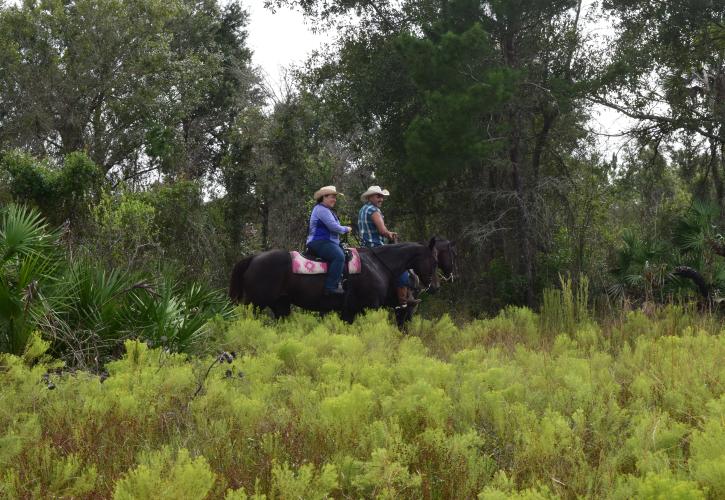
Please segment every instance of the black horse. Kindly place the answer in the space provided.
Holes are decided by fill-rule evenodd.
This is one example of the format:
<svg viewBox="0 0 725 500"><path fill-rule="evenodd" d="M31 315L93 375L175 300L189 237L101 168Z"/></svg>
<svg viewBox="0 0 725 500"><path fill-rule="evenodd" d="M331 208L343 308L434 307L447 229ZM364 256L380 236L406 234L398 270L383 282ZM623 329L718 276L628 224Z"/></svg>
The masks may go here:
<svg viewBox="0 0 725 500"><path fill-rule="evenodd" d="M437 260L438 268L442 273L441 280L453 282L456 269L456 260L457 252L455 242L447 240L435 238L435 247L437 254Z"/></svg>
<svg viewBox="0 0 725 500"><path fill-rule="evenodd" d="M255 305L261 308L270 307L276 317L283 317L289 314L291 305L296 305L305 309L323 312L340 311L344 320L351 322L357 314L368 308L376 308L398 304L394 294L395 282L404 270L413 269L426 289L433 291L438 289L437 261L439 242L433 237L427 245L416 243L404 243L371 248L359 248L362 265L361 273L349 275L345 283L346 293L342 296L327 296L323 294L325 274L309 275L293 274L290 252L282 250L271 250L246 258L235 265L231 276L229 294L232 301Z"/></svg>
<svg viewBox="0 0 725 500"><path fill-rule="evenodd" d="M453 282L455 277L457 249L454 242L448 240L436 238L435 245L437 256L437 267L440 274L439 279L445 282ZM402 308L397 306L397 295L389 305L394 307L396 322L398 326L402 329L404 324L412 320L413 316L417 310L417 305L405 307ZM411 273L411 292L414 298L418 298L423 290L420 285L418 278L414 273Z"/></svg>

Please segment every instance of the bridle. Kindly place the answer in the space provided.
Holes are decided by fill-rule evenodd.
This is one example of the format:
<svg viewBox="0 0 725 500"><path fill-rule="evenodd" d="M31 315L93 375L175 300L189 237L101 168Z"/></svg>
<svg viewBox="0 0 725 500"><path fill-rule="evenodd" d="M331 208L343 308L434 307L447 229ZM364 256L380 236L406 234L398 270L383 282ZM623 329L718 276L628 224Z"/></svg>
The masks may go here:
<svg viewBox="0 0 725 500"><path fill-rule="evenodd" d="M448 282L453 283L454 281L454 275L453 271L448 275L443 274L443 272L439 269L438 268L439 274L439 279L444 282Z"/></svg>
<svg viewBox="0 0 725 500"><path fill-rule="evenodd" d="M437 275L439 269L438 266L438 253L436 249L434 247L432 254L434 264L436 268L433 273L431 277L431 279L427 287L423 289L421 289L420 293L422 294L428 292L431 288L433 284L435 276Z"/></svg>
<svg viewBox="0 0 725 500"><path fill-rule="evenodd" d="M451 267L451 271L449 275L445 275L440 268L438 268L439 274L439 279L444 282L448 282L453 283L454 281L455 266L454 251L451 245L450 241L447 242L448 253L450 257Z"/></svg>
<svg viewBox="0 0 725 500"><path fill-rule="evenodd" d="M371 252L373 255L382 265L391 277L394 278L395 276L394 272L390 268L377 254L374 250L374 248L370 248ZM437 273L437 267L438 263L437 256L437 252L433 252L433 258L436 268L427 287L423 289L422 288L420 293L424 293L428 291L431 287L433 283L435 273Z"/></svg>

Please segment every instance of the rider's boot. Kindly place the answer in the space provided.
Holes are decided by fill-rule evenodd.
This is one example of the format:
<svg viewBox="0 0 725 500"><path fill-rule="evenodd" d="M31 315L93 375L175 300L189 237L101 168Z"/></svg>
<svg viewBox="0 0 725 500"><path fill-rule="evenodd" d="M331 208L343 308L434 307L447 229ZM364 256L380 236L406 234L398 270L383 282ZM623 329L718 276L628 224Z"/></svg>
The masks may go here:
<svg viewBox="0 0 725 500"><path fill-rule="evenodd" d="M397 294L399 305L399 307L404 307L411 306L419 304L422 301L413 297L409 292L410 291L408 287L397 287Z"/></svg>
<svg viewBox="0 0 725 500"><path fill-rule="evenodd" d="M345 291L343 288L341 283L338 283L337 288L333 289L325 289L324 291L324 295L335 295L339 296L340 295L344 295Z"/></svg>

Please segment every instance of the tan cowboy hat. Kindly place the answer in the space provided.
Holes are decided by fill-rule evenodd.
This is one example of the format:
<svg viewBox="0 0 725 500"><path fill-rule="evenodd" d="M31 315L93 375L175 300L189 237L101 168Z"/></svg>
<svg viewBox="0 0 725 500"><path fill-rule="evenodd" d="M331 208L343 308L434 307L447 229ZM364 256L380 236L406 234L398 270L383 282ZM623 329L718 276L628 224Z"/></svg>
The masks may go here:
<svg viewBox="0 0 725 500"><path fill-rule="evenodd" d="M381 186L373 185L368 188L361 196L361 201L366 201L368 197L374 194L377 194L385 196L389 196L389 191L385 189L381 189Z"/></svg>
<svg viewBox="0 0 725 500"><path fill-rule="evenodd" d="M335 186L329 185L331 186L325 186L321 188L315 192L313 198L316 200L326 195L333 194L341 196L345 196L343 194L337 191Z"/></svg>

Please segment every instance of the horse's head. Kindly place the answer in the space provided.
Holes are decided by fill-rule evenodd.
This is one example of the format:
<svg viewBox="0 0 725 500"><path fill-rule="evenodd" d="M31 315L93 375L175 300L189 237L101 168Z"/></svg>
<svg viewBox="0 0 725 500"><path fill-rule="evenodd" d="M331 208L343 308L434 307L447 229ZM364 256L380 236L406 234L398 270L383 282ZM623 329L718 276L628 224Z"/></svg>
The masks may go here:
<svg viewBox="0 0 725 500"><path fill-rule="evenodd" d="M415 272L418 276L424 289L434 294L440 287L440 282L437 274L438 260L438 251L436 247L436 238L433 236L427 246L422 246L421 251L416 259L413 268Z"/></svg>
<svg viewBox="0 0 725 500"><path fill-rule="evenodd" d="M456 256L457 254L454 242L443 239L436 239L435 246L437 253L437 258L438 268L442 274L441 280L448 281L452 282L454 279L456 268Z"/></svg>

